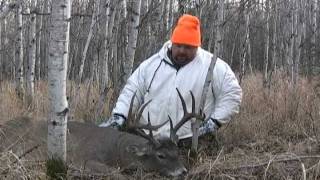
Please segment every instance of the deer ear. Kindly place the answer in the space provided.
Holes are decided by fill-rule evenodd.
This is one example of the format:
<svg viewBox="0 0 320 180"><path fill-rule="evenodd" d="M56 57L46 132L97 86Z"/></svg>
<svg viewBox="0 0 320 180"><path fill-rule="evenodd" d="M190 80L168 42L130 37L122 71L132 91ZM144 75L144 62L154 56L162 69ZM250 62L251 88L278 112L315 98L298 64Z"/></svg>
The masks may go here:
<svg viewBox="0 0 320 180"><path fill-rule="evenodd" d="M147 148L145 147L140 147L136 145L131 145L126 147L127 152L132 153L138 156L142 156L147 154Z"/></svg>

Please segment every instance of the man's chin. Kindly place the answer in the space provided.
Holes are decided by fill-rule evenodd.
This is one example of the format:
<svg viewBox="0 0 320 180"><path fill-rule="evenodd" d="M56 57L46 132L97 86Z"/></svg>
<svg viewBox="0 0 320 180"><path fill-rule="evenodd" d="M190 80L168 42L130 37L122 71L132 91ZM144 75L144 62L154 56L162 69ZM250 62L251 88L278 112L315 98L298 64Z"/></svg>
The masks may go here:
<svg viewBox="0 0 320 180"><path fill-rule="evenodd" d="M190 61L184 58L182 59L177 58L175 61L177 64L182 65L186 64Z"/></svg>
<svg viewBox="0 0 320 180"><path fill-rule="evenodd" d="M176 63L179 65L185 65L189 63L191 61L184 60L186 61L177 61Z"/></svg>

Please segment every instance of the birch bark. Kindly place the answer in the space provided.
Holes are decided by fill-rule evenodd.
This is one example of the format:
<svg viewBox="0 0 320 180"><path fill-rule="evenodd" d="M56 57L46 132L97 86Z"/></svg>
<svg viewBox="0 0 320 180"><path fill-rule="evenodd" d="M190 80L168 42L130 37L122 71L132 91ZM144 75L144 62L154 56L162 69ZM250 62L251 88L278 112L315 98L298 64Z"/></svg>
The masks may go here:
<svg viewBox="0 0 320 180"><path fill-rule="evenodd" d="M317 13L318 5L317 0L312 0L311 2L310 0L311 6L311 27L312 31L311 42L311 74L313 74L313 66L315 65L316 61L316 44L317 26Z"/></svg>
<svg viewBox="0 0 320 180"><path fill-rule="evenodd" d="M98 19L99 12L100 0L97 0L93 2L94 6L92 15L91 22L89 30L89 33L85 44L84 49L82 53L80 64L79 72L78 77L78 83L80 84L82 80L84 67L85 61L87 54L87 50L88 52L89 45L92 39L94 28L95 25Z"/></svg>
<svg viewBox="0 0 320 180"><path fill-rule="evenodd" d="M17 67L16 83L16 92L18 96L18 98L19 96L22 100L24 96L24 80L23 73L24 75L23 60L23 41L22 22L22 7L20 3L17 8L16 15L16 23L17 33L16 40L16 44L15 51L16 49L15 55Z"/></svg>
<svg viewBox="0 0 320 180"><path fill-rule="evenodd" d="M41 71L41 44L43 25L43 16L41 15L37 15L36 22L37 26L36 31L37 36L36 47L36 80L40 81ZM40 10L40 12L43 12L44 6L42 5L38 5L38 7Z"/></svg>
<svg viewBox="0 0 320 180"><path fill-rule="evenodd" d="M32 104L34 97L35 89L34 91L35 74L36 46L36 16L35 12L36 4L37 3L36 0L32 0L30 6L29 13L30 11L30 26L29 37L29 41L28 62L27 82L27 102L30 106Z"/></svg>
<svg viewBox="0 0 320 180"><path fill-rule="evenodd" d="M264 34L265 34L265 40L264 55L263 72L263 85L266 86L268 81L268 73L269 61L269 57L270 51L269 53L270 48L269 44L270 40L270 34L269 36L270 26L270 1L268 0L266 0L265 4L266 8L265 16L266 26L266 30Z"/></svg>
<svg viewBox="0 0 320 180"><path fill-rule="evenodd" d="M219 58L222 54L222 37L223 29L224 11L224 0L217 0L218 6L217 11L218 9L217 20L217 24L215 40L214 47L214 52Z"/></svg>
<svg viewBox="0 0 320 180"><path fill-rule="evenodd" d="M122 82L126 82L126 81L131 74L133 66L134 59L136 48L138 33L139 19L140 21L140 14L141 0L131 0L127 3L129 4L129 8L131 11L128 16L129 21L128 30L128 42L127 57L126 60L128 61L124 63L124 75L122 79Z"/></svg>
<svg viewBox="0 0 320 180"><path fill-rule="evenodd" d="M69 49L68 50L69 40L70 19L71 9L71 4L70 0L56 0L52 5L50 33L49 53L48 72L49 90L50 112L48 122L48 157L51 159L60 159L65 162L66 158L66 140L67 120L68 104L66 94L66 90L67 64Z"/></svg>

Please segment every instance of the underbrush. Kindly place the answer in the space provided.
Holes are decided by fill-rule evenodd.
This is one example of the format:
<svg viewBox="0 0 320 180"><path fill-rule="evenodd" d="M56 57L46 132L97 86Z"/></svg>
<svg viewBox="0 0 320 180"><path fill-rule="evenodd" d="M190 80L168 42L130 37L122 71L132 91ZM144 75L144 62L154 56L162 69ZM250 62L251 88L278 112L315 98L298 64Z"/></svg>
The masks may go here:
<svg viewBox="0 0 320 180"><path fill-rule="evenodd" d="M188 161L188 148L180 149L189 167L189 172L185 179L320 179L320 151L319 147L320 135L320 83L319 78L309 79L301 78L295 86L291 84L289 78L280 74L274 75L269 87L263 87L261 74L253 74L245 78L242 85L243 91L243 100L240 112L231 122L212 135L200 139L200 152L196 162ZM25 107L24 102L15 95L14 84L9 82L2 82L0 90L0 125L9 120L19 116L30 116L36 119L46 119L48 111L47 84L41 81L36 87L36 95L33 107ZM104 106L101 114L97 115L97 111L99 95L97 86L84 84L79 87L71 83L68 86L68 95L71 110L69 115L70 119L95 122L108 116L115 100L112 90L108 93L107 98L111 103ZM24 162L5 147L0 148L0 179L5 177L13 180L15 176L21 179L31 179L44 177L44 165L40 162L33 166L24 166ZM145 173L141 171L125 172L115 168L110 174L82 176L97 179L121 179L131 178L164 179L160 175L149 173ZM71 173L69 179L77 179L78 175Z"/></svg>

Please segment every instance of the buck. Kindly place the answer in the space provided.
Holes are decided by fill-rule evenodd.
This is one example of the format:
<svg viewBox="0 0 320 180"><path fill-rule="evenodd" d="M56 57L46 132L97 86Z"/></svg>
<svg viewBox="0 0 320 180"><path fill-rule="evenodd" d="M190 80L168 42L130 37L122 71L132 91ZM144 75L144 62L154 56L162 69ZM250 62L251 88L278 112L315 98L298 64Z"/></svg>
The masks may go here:
<svg viewBox="0 0 320 180"><path fill-rule="evenodd" d="M177 89L184 111L184 117L173 127L171 119L162 124L153 127L150 122L150 115L148 118L148 124L143 125L138 123L143 111L150 101L144 104L136 114L133 113L132 107L135 96L132 97L127 120L124 128L125 132L106 127L99 127L95 125L72 121L68 122L67 151L67 155L68 163L80 168L84 168L94 172L104 172L108 166L119 167L126 169L129 168L141 168L147 171L155 171L167 176L179 176L188 172L179 156L177 144L178 140L176 133L182 125L192 118L204 118L202 113L195 113L195 101L192 92L190 92L192 99L192 112L187 112L186 103ZM16 123L13 121L6 124L4 129L13 130L20 140L23 136L24 149L20 150L20 154L40 146L46 148L46 140L47 126L46 122L36 122L27 118L16 120ZM155 139L152 134L152 130L155 130L169 122L171 127L170 137L159 139ZM4 148L13 149L14 146L18 146L16 142L10 146ZM149 131L149 135L145 133L145 130ZM7 138L12 135L7 134ZM13 143L12 139L10 142Z"/></svg>

